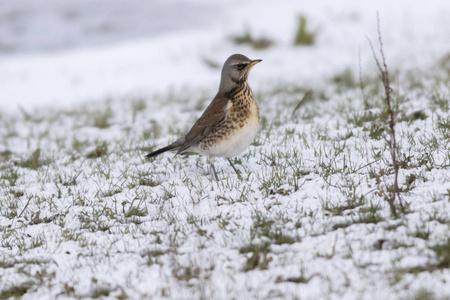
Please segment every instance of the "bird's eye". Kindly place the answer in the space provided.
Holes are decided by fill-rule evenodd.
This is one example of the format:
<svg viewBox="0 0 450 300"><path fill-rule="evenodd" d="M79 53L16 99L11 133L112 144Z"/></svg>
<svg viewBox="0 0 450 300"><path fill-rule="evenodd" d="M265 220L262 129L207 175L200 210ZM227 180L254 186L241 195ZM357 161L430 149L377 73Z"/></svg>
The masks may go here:
<svg viewBox="0 0 450 300"><path fill-rule="evenodd" d="M245 64L239 63L241 64L237 64L236 66L237 70L241 71L242 70L245 68Z"/></svg>

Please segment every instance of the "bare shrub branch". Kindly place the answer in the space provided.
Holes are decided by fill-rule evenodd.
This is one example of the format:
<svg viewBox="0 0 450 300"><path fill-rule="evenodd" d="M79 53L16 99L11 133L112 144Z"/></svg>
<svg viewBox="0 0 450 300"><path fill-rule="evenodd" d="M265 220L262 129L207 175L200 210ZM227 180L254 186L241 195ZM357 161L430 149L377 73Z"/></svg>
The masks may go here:
<svg viewBox="0 0 450 300"><path fill-rule="evenodd" d="M397 217L397 210L395 204L395 200L397 199L401 210L404 214L405 210L403 205L398 182L398 178L400 166L398 159L399 155L399 150L396 138L395 126L398 113L398 107L393 107L392 92L393 91L390 85L389 73L383 48L382 35L381 35L379 14L377 12L377 24L378 36L380 48L381 62L378 58L373 47L372 42L368 39L374 59L380 72L379 76L384 86L385 96L384 100L386 105L387 111L389 118L389 138L386 138L390 151L392 162L394 169L394 183L392 196L386 195L386 199L390 206L393 215Z"/></svg>
<svg viewBox="0 0 450 300"><path fill-rule="evenodd" d="M358 53L359 63L359 79L360 89L362 94L364 106L365 109L369 109L369 103L366 96L364 89L364 86L362 76L361 58L361 54L360 49Z"/></svg>

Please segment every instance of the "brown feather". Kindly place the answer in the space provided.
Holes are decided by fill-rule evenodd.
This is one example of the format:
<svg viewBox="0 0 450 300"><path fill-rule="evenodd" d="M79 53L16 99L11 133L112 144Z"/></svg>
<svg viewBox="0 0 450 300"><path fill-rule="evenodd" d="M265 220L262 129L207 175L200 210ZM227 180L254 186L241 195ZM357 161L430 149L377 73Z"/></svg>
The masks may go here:
<svg viewBox="0 0 450 300"><path fill-rule="evenodd" d="M187 134L186 134L184 143L180 147L177 152L177 154L183 153L185 151L190 147L197 144L206 136L218 125L225 121L227 114L226 108L230 100L230 99L223 94L218 93L199 119L196 122Z"/></svg>

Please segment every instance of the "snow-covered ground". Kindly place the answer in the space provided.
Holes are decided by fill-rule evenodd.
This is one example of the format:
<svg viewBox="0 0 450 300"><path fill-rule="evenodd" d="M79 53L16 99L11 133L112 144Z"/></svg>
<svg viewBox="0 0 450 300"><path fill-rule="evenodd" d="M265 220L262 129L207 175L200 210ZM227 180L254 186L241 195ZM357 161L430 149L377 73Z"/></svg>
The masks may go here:
<svg viewBox="0 0 450 300"><path fill-rule="evenodd" d="M308 299L450 299L450 161L449 152L450 3L446 1L231 1L62 1L0 1L0 298L21 296L25 299L80 298L262 299L267 298ZM233 52L264 60L252 70L249 81L261 107L261 132L247 153L235 160L245 179L239 180L224 160L217 159L220 182L213 180L204 156L173 157L168 153L150 162L143 159L148 150L170 143L189 128L214 95L218 86L221 65ZM378 53L377 11L388 65L395 78L393 87L401 96L398 133L401 157L400 184L406 211L395 218L385 198L390 195L393 176L382 111L382 92L375 80L377 71L367 39L371 40ZM300 14L307 18L307 29L316 36L313 46L293 46ZM263 50L233 43L232 37L249 32L253 37L273 40L273 46ZM312 98L291 117L294 108L308 89L314 90ZM369 103L364 104L358 77L360 66Z"/></svg>

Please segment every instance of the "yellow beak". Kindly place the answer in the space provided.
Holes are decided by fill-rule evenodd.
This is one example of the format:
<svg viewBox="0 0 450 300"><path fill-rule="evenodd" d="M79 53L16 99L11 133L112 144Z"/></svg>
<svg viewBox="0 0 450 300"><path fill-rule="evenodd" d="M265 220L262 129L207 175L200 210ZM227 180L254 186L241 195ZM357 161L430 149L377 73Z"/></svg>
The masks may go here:
<svg viewBox="0 0 450 300"><path fill-rule="evenodd" d="M249 66L253 66L262 61L261 59L255 59L257 60L252 60L249 65Z"/></svg>

